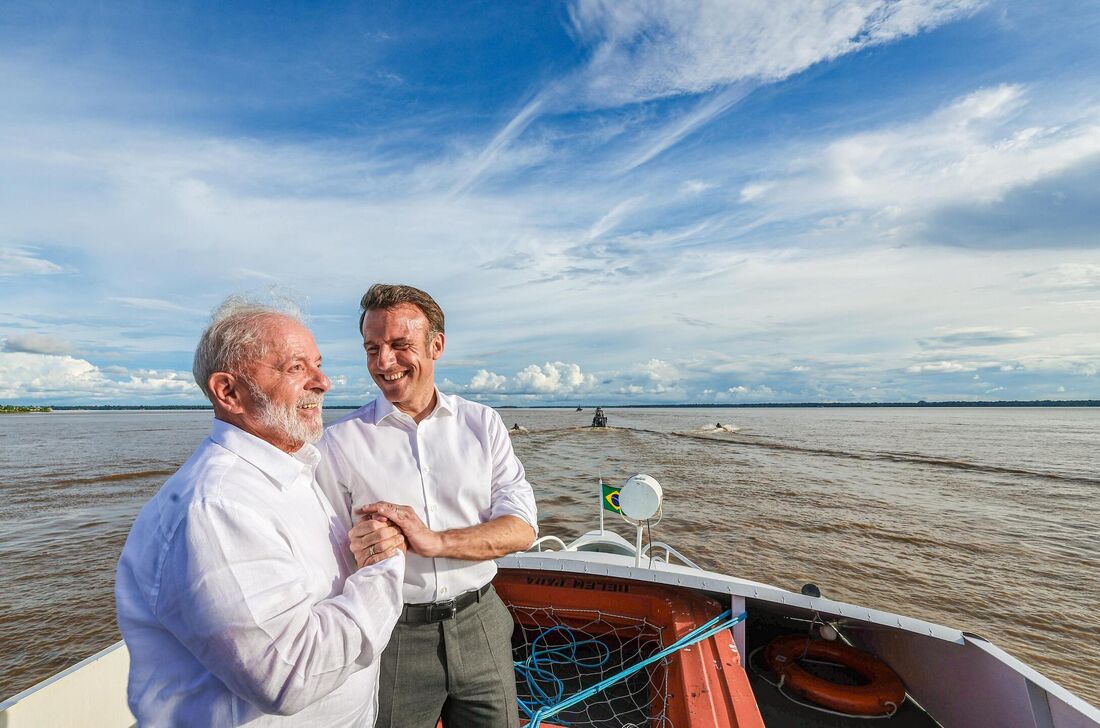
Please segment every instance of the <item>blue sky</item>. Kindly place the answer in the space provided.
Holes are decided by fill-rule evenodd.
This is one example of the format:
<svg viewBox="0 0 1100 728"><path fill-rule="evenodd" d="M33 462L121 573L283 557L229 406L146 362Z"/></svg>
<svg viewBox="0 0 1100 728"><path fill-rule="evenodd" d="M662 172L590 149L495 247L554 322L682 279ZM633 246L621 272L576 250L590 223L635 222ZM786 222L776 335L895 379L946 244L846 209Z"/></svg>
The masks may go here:
<svg viewBox="0 0 1100 728"><path fill-rule="evenodd" d="M438 376L448 390L493 404L1100 399L1100 11L1091 4L984 0L863 0L852 2L576 0L560 3L20 3L0 19L0 402L199 404L201 395L189 376L191 352L211 309L230 293L288 292L303 302L335 385L328 402L355 404L374 395L356 332L358 298L373 281L412 283L434 293L448 315L448 341Z"/></svg>

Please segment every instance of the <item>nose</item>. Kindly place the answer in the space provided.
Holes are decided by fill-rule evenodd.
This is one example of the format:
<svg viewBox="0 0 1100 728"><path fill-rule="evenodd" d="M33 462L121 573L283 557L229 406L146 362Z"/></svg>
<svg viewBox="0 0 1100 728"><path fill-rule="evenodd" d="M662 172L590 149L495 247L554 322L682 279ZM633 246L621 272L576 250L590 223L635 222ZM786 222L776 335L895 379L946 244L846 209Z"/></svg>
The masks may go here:
<svg viewBox="0 0 1100 728"><path fill-rule="evenodd" d="M377 354L378 367L381 369L386 369L396 363L396 359L394 351L391 347L384 345L379 347Z"/></svg>
<svg viewBox="0 0 1100 728"><path fill-rule="evenodd" d="M310 385L310 389L316 390L320 390L321 393L325 393L330 389L332 385L331 381L320 368L314 367L312 371L313 376Z"/></svg>

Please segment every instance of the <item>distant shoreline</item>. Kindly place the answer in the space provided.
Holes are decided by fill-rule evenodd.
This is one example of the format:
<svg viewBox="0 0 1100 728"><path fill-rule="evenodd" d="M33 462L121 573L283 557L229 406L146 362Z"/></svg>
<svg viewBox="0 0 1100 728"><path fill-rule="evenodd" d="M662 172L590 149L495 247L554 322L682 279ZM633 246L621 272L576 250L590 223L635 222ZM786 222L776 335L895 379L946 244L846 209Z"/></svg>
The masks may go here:
<svg viewBox="0 0 1100 728"><path fill-rule="evenodd" d="M499 405L494 409L574 409L591 410L598 406L609 409L753 409L888 408L951 408L1100 407L1100 400L1032 400L1028 401L967 401L869 402L847 403L843 402L755 403L610 404L604 405L583 404ZM212 411L212 407L200 405L0 405L0 414L59 411ZM331 410L355 410L361 404L329 404L324 407Z"/></svg>

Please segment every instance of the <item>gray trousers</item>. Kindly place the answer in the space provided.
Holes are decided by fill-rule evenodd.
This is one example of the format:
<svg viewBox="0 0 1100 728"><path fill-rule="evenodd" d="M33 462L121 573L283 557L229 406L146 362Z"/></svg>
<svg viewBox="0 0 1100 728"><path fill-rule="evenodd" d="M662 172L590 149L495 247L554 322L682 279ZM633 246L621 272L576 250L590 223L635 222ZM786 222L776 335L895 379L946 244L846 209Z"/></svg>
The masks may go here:
<svg viewBox="0 0 1100 728"><path fill-rule="evenodd" d="M379 707L376 728L434 728L441 716L445 728L518 728L519 724L515 678L512 659L511 640L514 624L510 614L494 590L490 589L480 602L470 605L451 620L429 624L398 623L382 656L379 681Z"/></svg>

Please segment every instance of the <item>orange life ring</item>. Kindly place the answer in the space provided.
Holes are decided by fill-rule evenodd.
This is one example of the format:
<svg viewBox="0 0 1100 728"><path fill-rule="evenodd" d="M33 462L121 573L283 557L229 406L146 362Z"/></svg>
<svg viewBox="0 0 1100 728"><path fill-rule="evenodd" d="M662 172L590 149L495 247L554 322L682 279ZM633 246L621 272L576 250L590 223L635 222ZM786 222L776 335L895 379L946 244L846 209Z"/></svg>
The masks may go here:
<svg viewBox="0 0 1100 728"><path fill-rule="evenodd" d="M812 639L804 635L789 635L776 638L765 648L765 661L771 670L784 678L783 684L799 695L822 706L853 715L890 715L901 706L905 696L905 688L899 676L886 664L872 655L841 643ZM856 686L841 685L813 675L797 663L803 656L837 663L857 673L867 680L869 684Z"/></svg>

